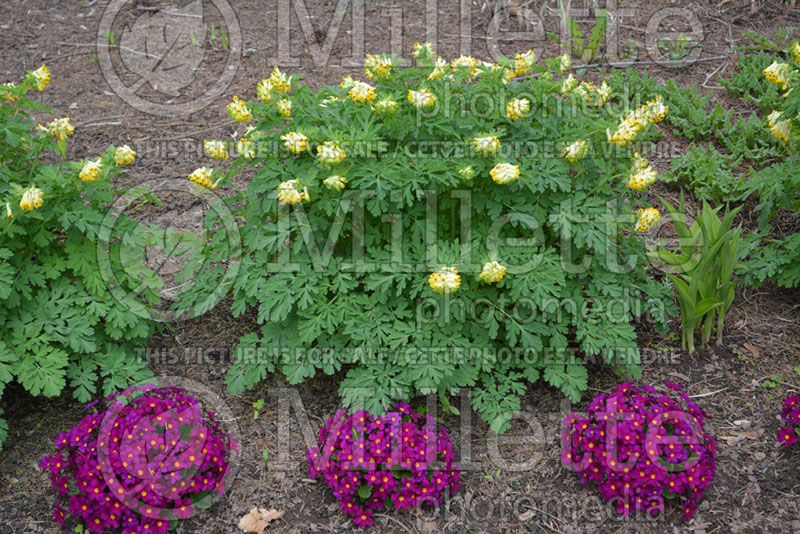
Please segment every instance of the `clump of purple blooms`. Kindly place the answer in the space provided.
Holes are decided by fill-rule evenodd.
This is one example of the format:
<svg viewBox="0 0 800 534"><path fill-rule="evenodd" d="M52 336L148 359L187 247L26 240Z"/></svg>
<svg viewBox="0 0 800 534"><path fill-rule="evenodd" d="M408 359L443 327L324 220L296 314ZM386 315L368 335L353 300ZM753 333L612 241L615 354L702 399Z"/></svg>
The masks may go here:
<svg viewBox="0 0 800 534"><path fill-rule="evenodd" d="M671 396L648 385L636 387L629 383L620 384L612 393L599 395L591 402L586 413L572 413L565 419L562 437L562 462L579 473L581 482L596 482L603 499L611 501L619 513L627 517L641 511L655 516L664 510L665 499L683 498L683 520L692 518L704 491L715 477L716 442L704 429L704 420L708 417L676 383L664 382L668 388L678 393L685 407Z"/></svg>
<svg viewBox="0 0 800 534"><path fill-rule="evenodd" d="M444 427L437 429L435 420L429 415L422 416L404 403L397 403L393 410L381 418L359 410L348 417L345 410L340 410L320 429L319 446L309 449L308 457L310 478L322 477L332 490L344 513L352 517L356 525L365 528L373 523L372 516L375 511L391 506L400 509L442 502L446 488L452 494L458 491L460 468L453 465L454 453L449 435Z"/></svg>
<svg viewBox="0 0 800 534"><path fill-rule="evenodd" d="M782 412L782 418L787 425L779 430L778 440L785 446L789 446L797 442L800 434L800 397L796 395L792 395L785 399Z"/></svg>
<svg viewBox="0 0 800 534"><path fill-rule="evenodd" d="M221 428L213 413L203 408L195 398L179 387L158 388L150 385L131 388L86 406L89 413L71 430L59 434L56 440L57 453L42 459L40 467L50 473L53 488L67 505L57 504L52 517L63 526L71 514L91 533L121 530L122 534L164 533L178 520L188 518L216 492L222 493L229 468L230 451L237 446Z"/></svg>

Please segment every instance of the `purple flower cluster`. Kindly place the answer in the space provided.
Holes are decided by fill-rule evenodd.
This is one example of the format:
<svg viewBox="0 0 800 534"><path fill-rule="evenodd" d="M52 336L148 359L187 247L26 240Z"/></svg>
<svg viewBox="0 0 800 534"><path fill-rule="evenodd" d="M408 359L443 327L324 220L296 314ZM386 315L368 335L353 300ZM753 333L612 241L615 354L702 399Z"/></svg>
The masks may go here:
<svg viewBox="0 0 800 534"><path fill-rule="evenodd" d="M779 430L778 440L785 446L789 446L797 442L800 434L800 397L796 395L792 395L785 399L782 412L782 418L787 425Z"/></svg>
<svg viewBox="0 0 800 534"><path fill-rule="evenodd" d="M628 516L640 511L656 515L663 511L665 500L683 496L683 520L692 518L704 491L715 477L716 442L704 429L704 420L708 416L682 391L679 396L686 408L669 395L647 385L636 387L629 383L622 383L611 394L599 394L591 403L586 413L572 413L565 419L562 437L562 462L579 473L582 483L593 482L597 484L602 497L613 502L618 513ZM670 382L664 382L672 391L680 391L680 386Z"/></svg>
<svg viewBox="0 0 800 534"><path fill-rule="evenodd" d="M91 533L121 530L122 534L164 533L178 520L190 517L201 502L207 502L214 492L222 493L229 468L229 452L237 446L222 429L212 413L202 408L196 399L180 387L139 386L107 397L99 407L96 401L86 406L93 411L67 432L59 434L56 440L57 453L42 459L40 467L50 473L53 488L67 503L66 510L59 502L52 517L63 526L70 513Z"/></svg>
<svg viewBox="0 0 800 534"><path fill-rule="evenodd" d="M452 493L458 492L460 468L453 465L454 453L449 435L443 427L436 431L436 422L429 414L424 417L413 411L404 403L397 403L394 410L379 418L361 410L347 417L345 410L340 410L321 427L318 447L310 449L307 456L311 478L322 477L332 490L345 514L353 517L355 524L363 528L372 524L372 513L390 505L397 509L414 507L427 503L433 504L442 502L445 488Z"/></svg>

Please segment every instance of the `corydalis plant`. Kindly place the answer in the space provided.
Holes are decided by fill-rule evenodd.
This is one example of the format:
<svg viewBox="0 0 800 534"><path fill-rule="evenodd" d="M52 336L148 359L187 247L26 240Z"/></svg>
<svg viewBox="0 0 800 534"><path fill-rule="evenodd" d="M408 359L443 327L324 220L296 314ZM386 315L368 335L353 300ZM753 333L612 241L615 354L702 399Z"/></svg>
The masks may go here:
<svg viewBox="0 0 800 534"><path fill-rule="evenodd" d="M338 410L320 430L319 445L309 450L308 457L310 478L322 478L333 491L343 512L351 517L358 526L365 528L372 524L373 513L384 508L403 509L442 502L446 491L458 492L460 468L453 465L454 453L449 435L429 414L423 417L404 403L397 403L392 411L381 417L374 416L364 411L358 411L348 417L346 410Z"/></svg>
<svg viewBox="0 0 800 534"><path fill-rule="evenodd" d="M564 420L561 461L579 474L582 483L592 482L598 486L602 498L613 502L618 513L628 516L640 511L656 515L665 509L666 500L682 497L683 502L683 517L686 521L693 516L704 491L714 478L716 448L715 439L705 432L704 423L707 414L694 403L684 391L678 394L683 403L649 385L636 387L629 383L622 383L612 393L599 395L590 403L586 413L572 413ZM680 386L665 381L670 390L680 392Z"/></svg>
<svg viewBox="0 0 800 534"><path fill-rule="evenodd" d="M212 413L203 408L195 398L179 387L157 388L153 386L138 386L105 398L100 404L93 402L86 407L94 413L87 415L74 427L56 438L57 453L43 458L39 467L50 474L52 487L66 504L58 503L53 514L54 519L63 526L71 515L90 532L97 533L121 529L124 534L166 533L180 519L191 517L198 508L208 507L212 494L223 492L233 449L236 445L224 431Z"/></svg>

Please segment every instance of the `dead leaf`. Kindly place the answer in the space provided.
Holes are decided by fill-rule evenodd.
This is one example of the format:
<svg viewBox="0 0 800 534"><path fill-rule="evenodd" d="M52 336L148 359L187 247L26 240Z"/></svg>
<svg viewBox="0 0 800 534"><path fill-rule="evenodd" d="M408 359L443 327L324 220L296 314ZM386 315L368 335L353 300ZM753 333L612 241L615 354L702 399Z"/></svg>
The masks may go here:
<svg viewBox="0 0 800 534"><path fill-rule="evenodd" d="M284 515L285 511L278 511L274 509L267 510L263 508L253 507L250 512L239 520L238 526L243 532L248 533L263 534L264 530L271 522L280 518Z"/></svg>
<svg viewBox="0 0 800 534"><path fill-rule="evenodd" d="M743 345L754 357L758 357L760 356L760 352L759 351L755 346L748 342L744 342Z"/></svg>

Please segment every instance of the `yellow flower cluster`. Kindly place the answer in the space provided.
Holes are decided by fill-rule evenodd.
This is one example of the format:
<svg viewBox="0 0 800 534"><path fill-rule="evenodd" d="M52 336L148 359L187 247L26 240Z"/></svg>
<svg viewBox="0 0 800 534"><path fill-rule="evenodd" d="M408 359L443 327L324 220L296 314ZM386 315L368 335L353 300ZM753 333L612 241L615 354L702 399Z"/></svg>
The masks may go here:
<svg viewBox="0 0 800 534"><path fill-rule="evenodd" d="M631 176L626 186L628 188L637 191L644 191L655 182L657 174L649 164L646 158L641 157L639 153L636 152L633 166L631 170Z"/></svg>
<svg viewBox="0 0 800 534"><path fill-rule="evenodd" d="M299 154L310 149L307 137L301 133L295 132L289 132L279 138L284 141L285 148L294 154Z"/></svg>
<svg viewBox="0 0 800 534"><path fill-rule="evenodd" d="M330 95L322 100L319 105L319 107L326 108L330 105L336 102L340 102L341 100L342 99L335 95Z"/></svg>
<svg viewBox="0 0 800 534"><path fill-rule="evenodd" d="M435 292L447 295L455 292L460 286L461 280L455 266L449 266L431 274L429 278L429 285Z"/></svg>
<svg viewBox="0 0 800 534"><path fill-rule="evenodd" d="M291 81L285 74L281 72L277 66L274 66L273 72L272 72L268 81L270 82L271 88L279 92L284 93L288 93L291 88Z"/></svg>
<svg viewBox="0 0 800 534"><path fill-rule="evenodd" d="M430 42L420 43L418 42L413 45L413 57L416 59L426 59L434 57L434 52L432 43Z"/></svg>
<svg viewBox="0 0 800 534"><path fill-rule="evenodd" d="M781 86L782 90L786 90L790 86L789 77L791 71L790 66L786 63L779 63L775 60L771 65L765 68L763 72L768 81Z"/></svg>
<svg viewBox="0 0 800 534"><path fill-rule="evenodd" d="M257 84L256 91L257 95L260 100L264 103L269 103L271 99L271 95L272 87L271 82L267 79L263 79Z"/></svg>
<svg viewBox="0 0 800 534"><path fill-rule="evenodd" d="M560 88L561 94L565 94L569 93L574 90L578 86L578 82L572 74L571 72L566 79L562 80L561 90Z"/></svg>
<svg viewBox="0 0 800 534"><path fill-rule="evenodd" d="M613 92L604 80L599 87L589 82L584 81L572 90L573 94L579 95L582 99L588 103L593 103L597 106L602 106L607 102Z"/></svg>
<svg viewBox="0 0 800 534"><path fill-rule="evenodd" d="M31 72L31 76L32 76L36 84L36 89L41 92L49 85L50 81L50 72L46 65L42 64L40 68L36 70Z"/></svg>
<svg viewBox="0 0 800 534"><path fill-rule="evenodd" d="M637 109L629 112L625 119L619 124L615 132L607 131L607 137L609 142L620 146L624 146L633 139L650 124L662 121L666 115L668 107L663 104L663 99L658 95L655 100L651 100L644 105Z"/></svg>
<svg viewBox="0 0 800 534"><path fill-rule="evenodd" d="M64 118L54 119L45 126L38 125L38 129L44 130L55 136L58 140L64 140L71 136L76 128L70 124L70 120L69 116Z"/></svg>
<svg viewBox="0 0 800 534"><path fill-rule="evenodd" d="M773 111L767 118L770 129L773 136L786 142L789 142L791 130L791 122L789 119L779 120L782 113L781 111Z"/></svg>
<svg viewBox="0 0 800 534"><path fill-rule="evenodd" d="M420 109L431 107L436 103L436 96L426 88L423 88L419 91L409 90L408 95L408 100L416 107Z"/></svg>
<svg viewBox="0 0 800 534"><path fill-rule="evenodd" d="M529 74L533 69L536 59L535 53L531 50L528 50L527 52L520 54L519 53L515 55L515 65L514 74L517 75Z"/></svg>
<svg viewBox="0 0 800 534"><path fill-rule="evenodd" d="M480 279L487 283L495 283L500 281L504 276L506 272L506 267L495 261L485 263L479 276Z"/></svg>
<svg viewBox="0 0 800 534"><path fill-rule="evenodd" d="M233 96L233 101L228 104L226 108L228 114L235 122L246 122L253 119L251 112L247 106L246 102L239 100L237 96Z"/></svg>
<svg viewBox="0 0 800 534"><path fill-rule="evenodd" d="M796 41L791 44L790 49L790 53L793 59L796 64L800 65L800 42Z"/></svg>
<svg viewBox="0 0 800 534"><path fill-rule="evenodd" d="M79 174L80 179L85 182L91 182L96 180L99 178L102 171L102 160L103 159L99 158L94 161L90 160L85 163L82 169Z"/></svg>
<svg viewBox="0 0 800 534"><path fill-rule="evenodd" d="M323 180L323 184L329 189L338 192L342 191L344 189L347 182L347 178L337 175L333 175Z"/></svg>
<svg viewBox="0 0 800 534"><path fill-rule="evenodd" d="M248 160L252 160L255 156L254 139L260 136L260 133L256 131L254 127L249 127L244 134L236 143L236 150L239 155L240 156Z"/></svg>
<svg viewBox="0 0 800 534"><path fill-rule="evenodd" d="M10 83L0 84L0 101L8 102L12 102L18 99L18 95L12 94L12 92L16 87L15 83L8 82Z"/></svg>
<svg viewBox="0 0 800 534"><path fill-rule="evenodd" d="M587 152L587 142L584 140L576 140L571 144L563 149L564 157L571 162L574 163L584 158Z"/></svg>
<svg viewBox="0 0 800 534"><path fill-rule="evenodd" d="M507 118L512 120L524 118L530 112L531 102L526 98L519 99L515 98L507 103Z"/></svg>
<svg viewBox="0 0 800 534"><path fill-rule="evenodd" d="M451 62L452 70L454 74L460 72L468 71L470 76L472 77L476 76L478 72L477 68L479 64L478 60L471 56L466 56L462 55Z"/></svg>
<svg viewBox="0 0 800 534"><path fill-rule="evenodd" d="M479 154L485 156L491 156L497 153L500 147L500 142L497 136L488 136L486 137L474 137L473 139L475 151Z"/></svg>
<svg viewBox="0 0 800 534"><path fill-rule="evenodd" d="M292 102L287 99L282 99L276 103L276 107L280 115L284 117L291 117L292 106Z"/></svg>
<svg viewBox="0 0 800 534"><path fill-rule="evenodd" d="M342 162L346 156L346 152L333 142L331 141L326 141L321 145L317 145L317 156L319 160L323 165L330 166L336 165Z"/></svg>
<svg viewBox="0 0 800 534"><path fill-rule="evenodd" d="M7 216L9 218L14 218L13 212L11 208L10 202L7 202L6 204Z"/></svg>
<svg viewBox="0 0 800 534"><path fill-rule="evenodd" d="M475 169L471 166L465 166L458 170L459 173L465 181L470 181L474 178L475 174Z"/></svg>
<svg viewBox="0 0 800 534"><path fill-rule="evenodd" d="M399 103L389 98L385 98L375 103L374 108L374 112L389 115L395 112Z"/></svg>
<svg viewBox="0 0 800 534"><path fill-rule="evenodd" d="M215 159L223 159L227 160L229 158L229 154L227 148L223 142L218 140L204 140L204 149L207 154L211 157Z"/></svg>
<svg viewBox="0 0 800 534"><path fill-rule="evenodd" d="M388 77L393 66L391 57L385 54L377 55L367 54L364 67L366 76L374 80L383 79Z"/></svg>
<svg viewBox="0 0 800 534"><path fill-rule="evenodd" d="M438 80L445 76L448 72L449 65L447 61L440 57L438 57L435 62L433 71L429 74L428 79L431 80Z"/></svg>
<svg viewBox="0 0 800 534"><path fill-rule="evenodd" d="M280 183L278 190L278 199L285 204L293 205L305 201L311 201L307 191L307 188L304 187L302 193L297 189L301 184L295 179Z"/></svg>
<svg viewBox="0 0 800 534"><path fill-rule="evenodd" d="M213 169L205 167L201 167L192 172L188 177L190 180L200 186L210 189L216 189L216 183L212 182L213 173Z"/></svg>
<svg viewBox="0 0 800 534"><path fill-rule="evenodd" d="M377 95L374 87L364 82L358 81L353 81L351 88L348 93L348 96L353 100L360 103L370 103L375 100Z"/></svg>
<svg viewBox="0 0 800 534"><path fill-rule="evenodd" d="M519 178L519 166L507 163L498 163L490 172L492 179L497 183L502 185L507 184L516 180Z"/></svg>
<svg viewBox="0 0 800 534"><path fill-rule="evenodd" d="M342 77L342 81L340 83L340 87L342 90L346 90L352 87L355 83L355 82L350 75L345 76L347 77Z"/></svg>
<svg viewBox="0 0 800 534"><path fill-rule="evenodd" d="M656 225L660 220L661 216L657 209L651 207L646 209L638 209L639 216L637 224L635 227L635 231L640 232L648 232L652 226Z"/></svg>
<svg viewBox="0 0 800 534"><path fill-rule="evenodd" d="M41 189L37 188L33 185L28 189L24 191L22 198L19 204L19 206L22 210L29 211L40 208L43 202L43 193Z"/></svg>
<svg viewBox="0 0 800 534"><path fill-rule="evenodd" d="M563 73L567 71L571 66L571 57L568 53L563 55L559 57L560 63L560 72Z"/></svg>
<svg viewBox="0 0 800 534"><path fill-rule="evenodd" d="M115 148L114 158L116 166L123 166L129 164L134 161L136 152L127 145Z"/></svg>

